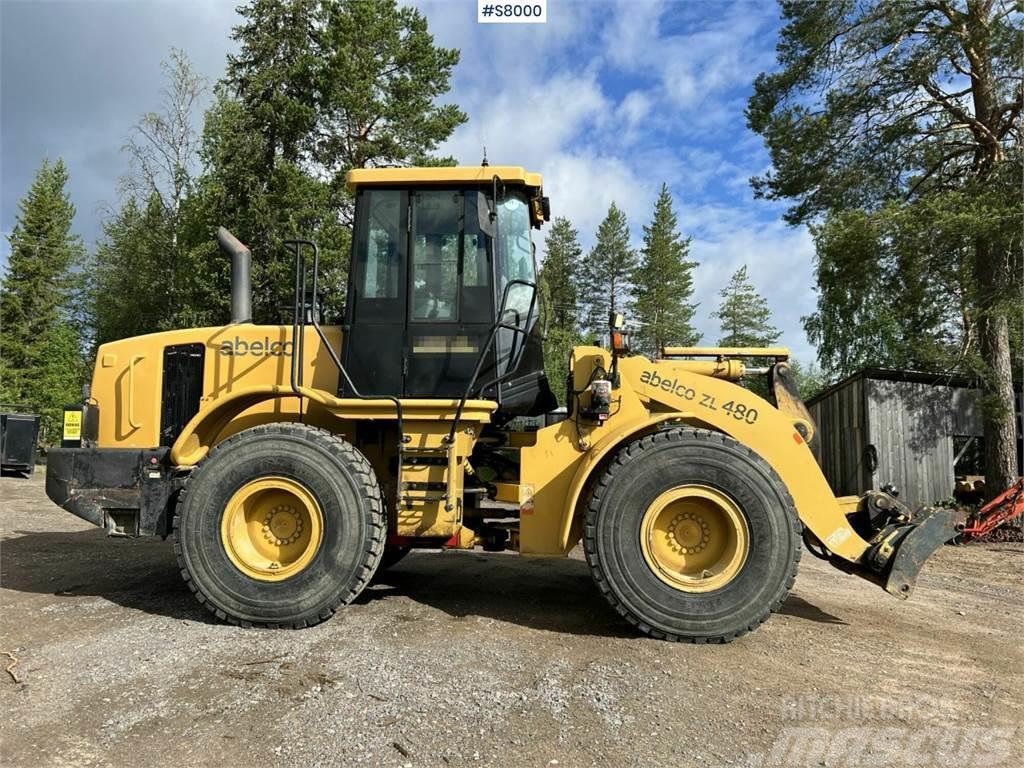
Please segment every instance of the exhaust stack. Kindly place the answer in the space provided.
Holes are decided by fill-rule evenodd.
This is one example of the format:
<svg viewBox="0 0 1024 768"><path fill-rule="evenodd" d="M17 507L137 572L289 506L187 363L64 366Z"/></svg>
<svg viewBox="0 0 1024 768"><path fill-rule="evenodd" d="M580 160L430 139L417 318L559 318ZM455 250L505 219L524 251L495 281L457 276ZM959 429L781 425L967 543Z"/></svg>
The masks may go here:
<svg viewBox="0 0 1024 768"><path fill-rule="evenodd" d="M240 242L230 231L223 227L218 227L217 240L221 249L231 257L231 323L247 323L252 321L251 274L251 253L247 246Z"/></svg>

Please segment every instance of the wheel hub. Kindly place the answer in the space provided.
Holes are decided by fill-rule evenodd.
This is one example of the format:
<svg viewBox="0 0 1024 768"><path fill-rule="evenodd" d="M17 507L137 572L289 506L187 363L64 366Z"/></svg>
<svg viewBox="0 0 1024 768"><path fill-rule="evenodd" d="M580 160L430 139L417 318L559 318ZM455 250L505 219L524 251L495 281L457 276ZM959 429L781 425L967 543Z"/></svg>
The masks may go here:
<svg viewBox="0 0 1024 768"><path fill-rule="evenodd" d="M723 587L738 575L749 553L749 534L746 518L731 497L714 488L700 485L687 485L672 489L660 495L648 508L641 523L640 542L645 560L655 575L671 587L685 592L706 592Z"/></svg>
<svg viewBox="0 0 1024 768"><path fill-rule="evenodd" d="M687 512L675 515L670 524L666 536L670 548L677 553L686 554L694 554L704 550L709 541L709 526L702 516Z"/></svg>
<svg viewBox="0 0 1024 768"><path fill-rule="evenodd" d="M307 568L319 549L323 539L324 517L317 500L305 486L291 479L282 477L266 477L248 482L236 491L225 506L221 526L221 539L227 556L237 568L251 578L262 581L278 581L294 576Z"/></svg>
<svg viewBox="0 0 1024 768"><path fill-rule="evenodd" d="M298 540L303 529L303 524L300 512L290 505L277 505L272 511L265 516L262 530L264 537L267 541L279 546L293 543Z"/></svg>

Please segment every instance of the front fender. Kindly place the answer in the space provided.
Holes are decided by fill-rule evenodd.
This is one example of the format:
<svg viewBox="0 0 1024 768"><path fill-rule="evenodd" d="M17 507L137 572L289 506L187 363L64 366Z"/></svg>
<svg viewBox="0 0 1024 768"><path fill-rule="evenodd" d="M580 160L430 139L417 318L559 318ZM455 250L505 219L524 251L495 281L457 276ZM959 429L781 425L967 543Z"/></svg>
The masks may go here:
<svg viewBox="0 0 1024 768"><path fill-rule="evenodd" d="M582 520L582 513L576 510L588 481L609 456L637 438L648 434L666 422L686 420L687 414L675 412L652 415L615 432L594 445L577 468L571 483L566 507L567 513L563 516L559 542L563 552L573 548L580 537Z"/></svg>
<svg viewBox="0 0 1024 768"><path fill-rule="evenodd" d="M650 361L640 356L620 360L620 373L630 389L651 412L665 411L691 414L690 419L728 435L758 454L769 463L781 479L792 497L800 519L831 552L850 562L858 562L870 546L851 527L808 445L794 424L793 417L782 412L752 392L730 381L696 374L674 361Z"/></svg>

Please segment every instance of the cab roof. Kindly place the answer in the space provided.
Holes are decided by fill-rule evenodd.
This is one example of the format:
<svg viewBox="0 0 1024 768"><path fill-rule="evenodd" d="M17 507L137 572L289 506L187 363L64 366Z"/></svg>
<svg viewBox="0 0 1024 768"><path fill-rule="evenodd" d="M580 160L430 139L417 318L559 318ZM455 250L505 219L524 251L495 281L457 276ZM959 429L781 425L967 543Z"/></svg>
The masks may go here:
<svg viewBox="0 0 1024 768"><path fill-rule="evenodd" d="M506 185L517 184L532 188L542 189L542 174L530 172L519 166L455 166L453 167L412 167L355 169L348 172L346 178L347 187L351 192L361 187L381 185L404 186L414 186L438 184L489 184L495 175Z"/></svg>

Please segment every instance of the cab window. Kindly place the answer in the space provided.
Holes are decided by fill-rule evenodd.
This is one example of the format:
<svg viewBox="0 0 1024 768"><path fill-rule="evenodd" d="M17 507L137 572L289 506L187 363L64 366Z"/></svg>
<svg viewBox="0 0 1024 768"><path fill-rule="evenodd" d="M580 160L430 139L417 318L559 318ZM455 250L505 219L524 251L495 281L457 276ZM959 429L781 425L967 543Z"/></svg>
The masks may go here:
<svg viewBox="0 0 1024 768"><path fill-rule="evenodd" d="M498 205L498 238L499 242L498 281L498 292L499 298L513 279L536 284L533 252L530 238L531 226L527 201L520 192L507 193ZM531 287L516 283L509 290L506 308L510 313L515 313L509 320L515 324L525 322L535 292Z"/></svg>
<svg viewBox="0 0 1024 768"><path fill-rule="evenodd" d="M426 191L417 193L413 197L412 258L413 275L412 296L412 319L450 321L458 319L458 276L459 244L461 229L462 193L447 191Z"/></svg>
<svg viewBox="0 0 1024 768"><path fill-rule="evenodd" d="M393 190L373 190L365 193L364 201L367 211L366 239L362 243L356 256L358 269L362 271L361 297L367 299L393 299L398 297L401 260L400 248L401 224L401 193Z"/></svg>

